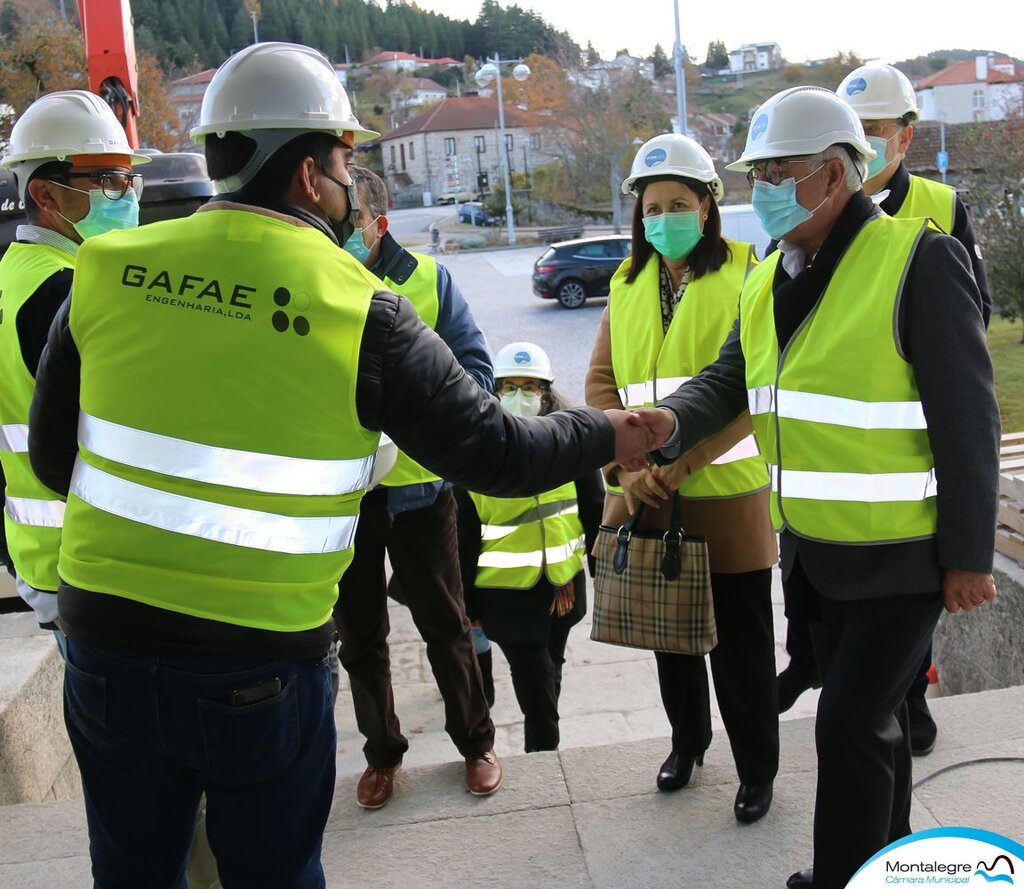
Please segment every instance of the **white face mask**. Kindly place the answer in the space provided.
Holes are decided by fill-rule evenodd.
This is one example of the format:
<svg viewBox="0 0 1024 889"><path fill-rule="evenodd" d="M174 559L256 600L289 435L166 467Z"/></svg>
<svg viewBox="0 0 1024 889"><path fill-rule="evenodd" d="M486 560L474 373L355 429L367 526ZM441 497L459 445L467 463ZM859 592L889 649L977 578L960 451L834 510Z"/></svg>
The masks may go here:
<svg viewBox="0 0 1024 889"><path fill-rule="evenodd" d="M539 393L529 393L519 389L514 392L500 395L501 405L512 414L522 417L537 417L540 413L543 399Z"/></svg>

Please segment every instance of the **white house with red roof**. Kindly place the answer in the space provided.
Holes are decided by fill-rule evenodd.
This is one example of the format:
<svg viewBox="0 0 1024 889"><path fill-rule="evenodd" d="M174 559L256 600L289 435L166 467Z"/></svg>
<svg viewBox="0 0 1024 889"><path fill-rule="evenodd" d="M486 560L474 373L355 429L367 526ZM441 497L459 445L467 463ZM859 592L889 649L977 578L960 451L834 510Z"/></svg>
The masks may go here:
<svg viewBox="0 0 1024 889"><path fill-rule="evenodd" d="M420 68L433 66L444 67L460 66L462 62L449 57L434 59L424 58L411 53L400 51L387 50L380 52L364 62L364 65L373 68L382 68L398 72L410 73Z"/></svg>
<svg viewBox="0 0 1024 889"><path fill-rule="evenodd" d="M974 59L954 62L937 72L918 81L915 88L922 121L944 119L947 124L999 120L1020 116L1024 111L1024 70L1012 58L981 55Z"/></svg>

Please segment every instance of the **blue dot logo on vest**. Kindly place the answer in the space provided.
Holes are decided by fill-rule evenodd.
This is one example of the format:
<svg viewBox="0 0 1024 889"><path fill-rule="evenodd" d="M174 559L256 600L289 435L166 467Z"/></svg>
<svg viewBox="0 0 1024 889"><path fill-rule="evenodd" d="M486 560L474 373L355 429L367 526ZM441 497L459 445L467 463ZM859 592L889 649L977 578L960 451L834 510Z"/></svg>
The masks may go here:
<svg viewBox="0 0 1024 889"><path fill-rule="evenodd" d="M523 350L516 352L513 358L514 362L519 365L527 365L531 363L532 357L528 351Z"/></svg>
<svg viewBox="0 0 1024 889"><path fill-rule="evenodd" d="M860 77L850 81L846 88L846 92L849 97L866 91L867 87L867 82L865 78Z"/></svg>
<svg viewBox="0 0 1024 889"><path fill-rule="evenodd" d="M768 126L768 114L761 114L754 122L751 129L751 140L756 140L763 136L767 130Z"/></svg>
<svg viewBox="0 0 1024 889"><path fill-rule="evenodd" d="M274 329L284 334L291 326L299 336L306 336L310 331L310 324L307 318L301 315L297 316L293 322L285 311L278 310L273 313L271 319ZM283 308L292 302L292 295L288 289L282 286L275 289L273 296L275 304Z"/></svg>
<svg viewBox="0 0 1024 889"><path fill-rule="evenodd" d="M665 162L667 159L667 154L665 150L660 148L657 148L650 151L645 158L645 165L650 168Z"/></svg>

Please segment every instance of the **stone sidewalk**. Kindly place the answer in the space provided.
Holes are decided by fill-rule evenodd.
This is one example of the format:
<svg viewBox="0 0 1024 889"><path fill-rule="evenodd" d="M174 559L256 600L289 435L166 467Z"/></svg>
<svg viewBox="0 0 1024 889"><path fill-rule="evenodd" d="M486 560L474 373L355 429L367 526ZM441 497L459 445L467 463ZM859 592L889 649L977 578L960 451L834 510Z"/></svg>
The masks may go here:
<svg viewBox="0 0 1024 889"><path fill-rule="evenodd" d="M665 752L662 740L646 740L506 758L504 788L482 800L465 792L461 763L406 767L399 775L396 795L384 810L362 811L354 803L355 775L341 777L325 838L323 861L330 889L393 889L474 886L504 889L687 889L691 887L781 889L788 874L810 864L810 834L814 787L813 721L801 718L783 723L781 768L771 813L755 825L737 825L731 811L736 782L725 737L716 734L705 767L697 770L690 787L670 795L654 790L652 768ZM939 699L933 708L940 727L940 742L932 756L918 761L913 823L915 829L961 824L995 831L1019 840L1024 836L1024 767L1024 687ZM84 889L90 884L84 816L80 801L0 806L0 886L16 889ZM938 775L941 769L960 763L968 765Z"/></svg>
<svg viewBox="0 0 1024 889"><path fill-rule="evenodd" d="M559 710L562 749L607 745L649 739L663 739L663 753L653 753L649 767L653 776L669 750L669 728L660 699L654 654L590 641L589 609L587 617L571 631L567 648ZM392 603L389 613L392 627L390 645L397 714L411 746L403 761L407 767L454 761L459 756L443 728L443 706L426 658L426 651L407 609ZM491 716L496 726L496 751L501 758L523 752L523 720L513 693L508 667L498 647L493 645L496 699ZM366 765L361 751L363 740L357 730L344 674L337 712L339 738L338 775L360 774ZM773 588L777 660L780 669L788 662L784 647L785 627L779 571L775 570ZM806 693L783 719L797 719L815 714L818 692ZM712 693L712 727L717 732L723 727Z"/></svg>

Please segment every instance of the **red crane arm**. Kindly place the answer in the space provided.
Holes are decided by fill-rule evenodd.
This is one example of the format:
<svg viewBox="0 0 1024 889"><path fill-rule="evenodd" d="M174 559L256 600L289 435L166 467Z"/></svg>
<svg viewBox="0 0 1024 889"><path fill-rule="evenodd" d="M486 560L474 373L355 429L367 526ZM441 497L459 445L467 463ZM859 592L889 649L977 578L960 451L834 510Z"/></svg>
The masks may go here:
<svg viewBox="0 0 1024 889"><path fill-rule="evenodd" d="M90 90L98 94L111 106L126 132L129 144L134 148L139 148L137 121L139 113L138 90L138 76L132 18L129 0L77 0L86 51Z"/></svg>

